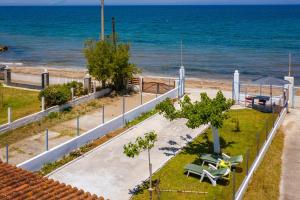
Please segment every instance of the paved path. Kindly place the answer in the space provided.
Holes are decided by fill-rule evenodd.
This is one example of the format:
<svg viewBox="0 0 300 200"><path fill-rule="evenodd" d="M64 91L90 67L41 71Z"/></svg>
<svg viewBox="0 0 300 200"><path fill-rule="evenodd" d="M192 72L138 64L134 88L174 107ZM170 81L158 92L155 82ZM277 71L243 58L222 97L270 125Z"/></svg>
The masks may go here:
<svg viewBox="0 0 300 200"><path fill-rule="evenodd" d="M282 173L280 189L280 200L299 200L300 198L300 140L300 109L289 110L291 111L286 117L284 121L283 125L285 132L285 138L283 154L282 159Z"/></svg>
<svg viewBox="0 0 300 200"><path fill-rule="evenodd" d="M146 152L143 152L139 157L132 159L126 157L123 153L123 146L129 142L134 141L137 136L141 136L145 133L154 130L158 133L158 141L155 147L151 152L153 168L153 172L160 168L162 164L166 162L182 146L200 133L201 133L204 127L193 130L186 128L184 120L178 120L170 122L159 115L155 115L154 117L147 120L115 139L91 152L83 157L53 173L50 177L54 179L102 196L113 200L130 199L130 190L132 190L139 184L149 176Z"/></svg>

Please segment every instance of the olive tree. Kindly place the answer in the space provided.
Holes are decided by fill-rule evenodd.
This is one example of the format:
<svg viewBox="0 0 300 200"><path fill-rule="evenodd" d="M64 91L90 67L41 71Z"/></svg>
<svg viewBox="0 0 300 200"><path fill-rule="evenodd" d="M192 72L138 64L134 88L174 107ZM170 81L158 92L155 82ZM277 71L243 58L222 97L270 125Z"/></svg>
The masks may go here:
<svg viewBox="0 0 300 200"><path fill-rule="evenodd" d="M179 102L180 108L178 110L175 108L172 100L168 99L161 103L156 106L160 113L164 115L167 119L173 120L179 118L183 118L187 119L186 126L193 129L200 127L201 125L210 124L212 127L213 138L214 144L214 153L220 153L220 141L218 131L218 129L222 127L224 119L228 118L227 112L233 104L233 100L229 99L226 99L221 91L219 91L216 96L216 97L212 99L208 97L207 93L200 93L200 101L192 102L188 96L185 96L182 101Z"/></svg>
<svg viewBox="0 0 300 200"><path fill-rule="evenodd" d="M86 41L84 51L83 49L87 62L87 66L89 73L99 81L101 81L104 87L109 79L113 84L116 90L119 91L126 89L128 82L133 76L139 72L138 68L134 64L130 63L130 45L123 43L114 43L117 42L109 38L105 40L101 41L90 40Z"/></svg>
<svg viewBox="0 0 300 200"><path fill-rule="evenodd" d="M106 84L109 79L111 79L114 59L114 49L111 43L106 41L101 41L89 40L85 42L84 55L85 55L87 62L87 68L89 72L89 74L93 76L97 80L102 83L103 88Z"/></svg>
<svg viewBox="0 0 300 200"><path fill-rule="evenodd" d="M144 136L144 138L140 137L137 137L135 142L133 143L131 142L126 145L124 145L124 154L129 157L132 158L136 157L137 156L142 152L146 150L147 150L148 154L148 161L150 178L149 182L150 184L149 189L150 195L150 199L152 199L152 167L151 160L150 151L154 146L154 145L157 140L157 135L153 130L152 132L146 133Z"/></svg>
<svg viewBox="0 0 300 200"><path fill-rule="evenodd" d="M133 76L139 72L138 68L134 64L130 63L130 46L127 44L119 44L118 46L117 44L115 51L113 67L112 80L115 87L118 91L126 89L129 80L133 78Z"/></svg>

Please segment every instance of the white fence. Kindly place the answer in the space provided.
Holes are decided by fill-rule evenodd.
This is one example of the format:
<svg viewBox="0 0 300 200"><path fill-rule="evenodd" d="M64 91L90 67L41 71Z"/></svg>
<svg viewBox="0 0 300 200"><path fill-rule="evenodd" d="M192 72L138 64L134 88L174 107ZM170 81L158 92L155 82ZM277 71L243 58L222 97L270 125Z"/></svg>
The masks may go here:
<svg viewBox="0 0 300 200"><path fill-rule="evenodd" d="M139 106L127 112L123 115L121 115L83 134L60 145L33 158L18 165L17 167L32 171L36 171L40 169L44 164L53 162L59 159L65 155L78 148L96 139L101 137L110 132L124 126L124 122L131 121L141 115L141 114L151 110L159 103L163 101L167 98L174 98L178 97L178 87L174 89L145 104Z"/></svg>
<svg viewBox="0 0 300 200"><path fill-rule="evenodd" d="M78 105L84 103L93 99L99 98L103 96L107 95L112 91L109 87L100 91L83 96L75 99L65 104L64 105L51 107L43 111L38 112L27 116L6 124L0 126L0 134L10 130L12 130L28 124L37 121L41 120L44 117L48 116L49 113L55 112L59 112L63 110L68 107Z"/></svg>
<svg viewBox="0 0 300 200"><path fill-rule="evenodd" d="M255 171L256 171L264 157L273 139L276 134L278 129L281 125L287 113L287 108L284 108L281 112L274 126L269 135L268 139L267 139L259 153L259 154L254 161L254 162L250 168L248 175L245 177L236 194L235 195L235 200L242 200L243 198L244 193L245 193L248 186L253 176Z"/></svg>

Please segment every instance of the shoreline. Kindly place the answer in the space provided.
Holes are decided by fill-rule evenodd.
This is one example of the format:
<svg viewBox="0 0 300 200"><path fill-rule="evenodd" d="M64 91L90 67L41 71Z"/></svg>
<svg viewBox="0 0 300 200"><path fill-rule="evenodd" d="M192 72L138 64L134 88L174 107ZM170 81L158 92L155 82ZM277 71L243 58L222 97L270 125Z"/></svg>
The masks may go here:
<svg viewBox="0 0 300 200"><path fill-rule="evenodd" d="M49 67L35 66L37 67L29 66L11 66L9 67L12 71L12 73L29 75L33 75L35 76L39 75L46 70L50 73L52 77L64 78L75 79L83 79L87 72L87 69L83 68L61 68ZM188 77L186 79L186 87L191 88L203 89L205 88L222 90L227 91L232 91L232 79L221 78L216 76L216 78ZM170 76L162 76L150 74L142 74L137 75L144 78L144 80L149 82L154 81L158 81L166 83L171 79L175 79L178 77ZM249 92L257 92L258 89L252 86L249 87ZM250 83L250 79L243 80L244 84ZM297 88L297 95L300 95L300 90Z"/></svg>
<svg viewBox="0 0 300 200"><path fill-rule="evenodd" d="M49 73L50 73L52 77L66 78L75 79L83 79L87 72L87 69L83 68L82 69L78 68L75 69L71 68L62 68L46 67L42 67L36 66L38 67L26 66L11 66L9 67L12 71L12 73L30 75L39 75L45 71L46 68ZM187 77L186 80L186 84L188 87L195 88L209 88L214 89L231 90L231 81L232 80L228 79L216 77L216 79L207 78ZM145 81L157 81L168 82L169 79L177 79L177 77L171 76L162 76L150 74L145 74L141 73L143 74L138 74L138 76L143 77Z"/></svg>

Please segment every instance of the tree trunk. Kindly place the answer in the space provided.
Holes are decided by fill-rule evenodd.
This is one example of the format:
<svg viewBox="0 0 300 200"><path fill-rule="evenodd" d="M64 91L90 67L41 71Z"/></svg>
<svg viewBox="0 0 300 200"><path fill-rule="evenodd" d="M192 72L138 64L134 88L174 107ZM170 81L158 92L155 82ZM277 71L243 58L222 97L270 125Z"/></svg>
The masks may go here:
<svg viewBox="0 0 300 200"><path fill-rule="evenodd" d="M150 155L150 149L148 149L148 154L149 168L150 179L149 182L150 185L149 186L150 200L152 200L152 167Z"/></svg>
<svg viewBox="0 0 300 200"><path fill-rule="evenodd" d="M106 81L104 80L100 81L102 82L102 88L105 88L106 86Z"/></svg>
<svg viewBox="0 0 300 200"><path fill-rule="evenodd" d="M215 153L220 154L221 150L220 152L220 140L218 132L218 128L212 126L213 139L214 151Z"/></svg>

